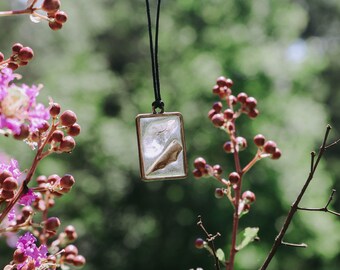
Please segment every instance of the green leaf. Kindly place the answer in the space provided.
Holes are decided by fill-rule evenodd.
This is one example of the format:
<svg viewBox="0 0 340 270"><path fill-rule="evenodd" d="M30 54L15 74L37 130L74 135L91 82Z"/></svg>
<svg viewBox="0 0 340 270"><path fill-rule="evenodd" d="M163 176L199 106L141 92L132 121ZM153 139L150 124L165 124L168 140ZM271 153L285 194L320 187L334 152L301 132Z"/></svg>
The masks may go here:
<svg viewBox="0 0 340 270"><path fill-rule="evenodd" d="M225 263L225 255L222 249L218 248L220 249L217 249L216 253L216 257L218 258L220 262Z"/></svg>
<svg viewBox="0 0 340 270"><path fill-rule="evenodd" d="M244 230L242 242L237 247L238 250L240 250L245 247L250 243L254 241L257 236L257 234L259 230L260 229L256 227L254 228L249 227Z"/></svg>

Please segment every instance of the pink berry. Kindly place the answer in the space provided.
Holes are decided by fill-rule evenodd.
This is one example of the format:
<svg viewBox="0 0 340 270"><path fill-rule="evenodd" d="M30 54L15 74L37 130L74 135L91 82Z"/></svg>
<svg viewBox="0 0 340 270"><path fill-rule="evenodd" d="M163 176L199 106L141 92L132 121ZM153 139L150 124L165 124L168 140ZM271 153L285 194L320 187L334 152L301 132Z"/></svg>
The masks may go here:
<svg viewBox="0 0 340 270"><path fill-rule="evenodd" d="M222 188L216 188L215 191L215 197L218 199L222 198L224 196L224 192Z"/></svg>
<svg viewBox="0 0 340 270"><path fill-rule="evenodd" d="M205 169L206 163L205 159L201 157L199 157L195 159L194 163L194 167L199 170L201 171Z"/></svg>
<svg viewBox="0 0 340 270"><path fill-rule="evenodd" d="M63 11L57 11L55 14L55 19L57 22L62 24L66 22L68 18L66 13Z"/></svg>
<svg viewBox="0 0 340 270"><path fill-rule="evenodd" d="M75 148L76 144L74 138L70 136L67 136L61 141L60 146L60 150L63 152L70 152Z"/></svg>
<svg viewBox="0 0 340 270"><path fill-rule="evenodd" d="M225 109L223 114L224 114L225 119L230 120L232 120L234 115L234 112L230 109Z"/></svg>
<svg viewBox="0 0 340 270"><path fill-rule="evenodd" d="M221 166L217 164L218 165L214 165L213 168L214 174L221 175L223 171Z"/></svg>
<svg viewBox="0 0 340 270"><path fill-rule="evenodd" d="M215 102L212 107L216 112L216 113L220 113L222 109L222 103L220 102Z"/></svg>
<svg viewBox="0 0 340 270"><path fill-rule="evenodd" d="M203 175L204 174L200 171L202 170L196 169L194 169L193 172L194 177L198 179L202 177Z"/></svg>
<svg viewBox="0 0 340 270"><path fill-rule="evenodd" d="M246 200L250 203L253 203L256 199L256 197L254 193L250 191L245 191L242 195L242 199L245 200Z"/></svg>
<svg viewBox="0 0 340 270"><path fill-rule="evenodd" d="M49 27L54 31L60 30L61 29L63 25L60 23L56 21L52 21L48 23Z"/></svg>
<svg viewBox="0 0 340 270"><path fill-rule="evenodd" d="M271 158L275 160L280 158L282 154L280 150L281 149L276 148L275 151L271 156Z"/></svg>
<svg viewBox="0 0 340 270"><path fill-rule="evenodd" d="M12 45L12 52L16 54L16 53L20 53L19 52L23 47L23 45L19 43L16 43Z"/></svg>
<svg viewBox="0 0 340 270"><path fill-rule="evenodd" d="M215 127L221 127L224 123L224 118L222 114L215 114L212 118L211 120Z"/></svg>
<svg viewBox="0 0 340 270"><path fill-rule="evenodd" d="M255 136L253 140L256 146L261 147L265 144L265 137L261 134L259 134Z"/></svg>
<svg viewBox="0 0 340 270"><path fill-rule="evenodd" d="M240 179L240 175L236 172L233 172L229 174L229 180L232 184L236 184L238 183Z"/></svg>
<svg viewBox="0 0 340 270"><path fill-rule="evenodd" d="M60 104L56 103L52 103L54 104L51 104L51 106L49 110L50 115L53 117L55 117L59 115L61 108Z"/></svg>
<svg viewBox="0 0 340 270"><path fill-rule="evenodd" d="M225 152L230 153L234 152L233 151L233 144L229 141L227 141L223 146L223 147L225 151Z"/></svg>
<svg viewBox="0 0 340 270"><path fill-rule="evenodd" d="M254 109L255 108L257 104L257 100L253 97L248 97L245 102L247 107L250 109Z"/></svg>
<svg viewBox="0 0 340 270"><path fill-rule="evenodd" d="M248 95L246 93L242 92L237 95L237 100L242 103L245 103L247 98L248 98Z"/></svg>
<svg viewBox="0 0 340 270"><path fill-rule="evenodd" d="M18 58L22 61L27 61L31 60L34 56L34 54L33 50L29 47L24 47L22 48L21 48L18 54Z"/></svg>
<svg viewBox="0 0 340 270"><path fill-rule="evenodd" d="M205 241L203 239L199 238L198 237L195 241L195 247L199 249L205 248L204 247Z"/></svg>
<svg viewBox="0 0 340 270"><path fill-rule="evenodd" d="M217 112L213 109L211 109L208 113L208 118L211 119L212 119L212 118L216 113Z"/></svg>
<svg viewBox="0 0 340 270"><path fill-rule="evenodd" d="M217 85L215 85L212 90L213 93L215 94L219 94L220 92L220 87Z"/></svg>
<svg viewBox="0 0 340 270"><path fill-rule="evenodd" d="M63 188L70 188L74 185L75 181L74 177L72 175L68 174L64 175L60 180L60 186Z"/></svg>
<svg viewBox="0 0 340 270"><path fill-rule="evenodd" d="M80 134L81 128L79 124L76 123L71 126L67 128L67 134L73 137L78 136Z"/></svg>
<svg viewBox="0 0 340 270"><path fill-rule="evenodd" d="M79 255L75 256L75 257L73 261L73 265L77 267L81 267L81 266L85 265L86 261L84 257L82 255Z"/></svg>
<svg viewBox="0 0 340 270"><path fill-rule="evenodd" d="M259 115L259 111L256 109L252 109L248 112L248 116L251 118L255 118Z"/></svg>
<svg viewBox="0 0 340 270"><path fill-rule="evenodd" d="M0 61L1 63L4 59L4 57L3 53L0 52Z"/></svg>
<svg viewBox="0 0 340 270"><path fill-rule="evenodd" d="M276 143L272 141L268 141L264 144L263 148L266 153L270 154L274 154L276 150L277 145L276 144Z"/></svg>
<svg viewBox="0 0 340 270"><path fill-rule="evenodd" d="M44 1L41 7L43 10L50 13L50 12L54 12L58 10L60 7L60 1L58 0L44 0Z"/></svg>
<svg viewBox="0 0 340 270"><path fill-rule="evenodd" d="M3 181L2 186L3 190L9 191L13 191L17 189L18 187L18 183L16 179L12 177L9 177L7 178Z"/></svg>
<svg viewBox="0 0 340 270"><path fill-rule="evenodd" d="M45 222L44 226L46 230L51 231L55 231L60 227L61 223L59 219L60 218L55 217L52 217L48 218Z"/></svg>
<svg viewBox="0 0 340 270"><path fill-rule="evenodd" d="M65 255L67 255L72 254L76 256L77 254L78 256L78 249L75 245L71 244L65 247Z"/></svg>
<svg viewBox="0 0 340 270"><path fill-rule="evenodd" d="M60 117L60 121L63 126L71 126L76 123L77 119L77 118L76 114L72 111L71 110L67 110L63 112Z"/></svg>

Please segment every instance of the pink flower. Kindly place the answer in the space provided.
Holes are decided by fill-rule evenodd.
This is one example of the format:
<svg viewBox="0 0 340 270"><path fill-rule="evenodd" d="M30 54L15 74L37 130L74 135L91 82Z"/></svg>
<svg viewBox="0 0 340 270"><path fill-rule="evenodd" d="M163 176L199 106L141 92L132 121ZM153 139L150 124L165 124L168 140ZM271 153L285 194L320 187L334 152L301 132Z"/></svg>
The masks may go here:
<svg viewBox="0 0 340 270"><path fill-rule="evenodd" d="M19 202L19 204L21 204L25 206L27 206L31 205L31 203L35 201L38 196L34 193L32 189L28 189L27 193L23 194L20 199Z"/></svg>
<svg viewBox="0 0 340 270"><path fill-rule="evenodd" d="M30 131L33 132L42 126L45 121L49 119L50 116L47 108L45 108L41 103L36 103L36 99L42 87L41 85L37 86L34 85L30 87L24 84L18 86L11 82L15 77L10 69L4 69L0 71L0 128L15 134L19 134L21 125L25 124L29 126Z"/></svg>
<svg viewBox="0 0 340 270"><path fill-rule="evenodd" d="M35 262L35 266L38 267L41 265L42 260L46 259L47 257L47 253L48 251L46 246L42 245L38 248L36 244L37 239L29 232L25 232L27 233L20 237L17 243L16 248L24 252L27 257L26 261L23 263L18 265L19 270L23 268L27 262L32 261L32 260Z"/></svg>
<svg viewBox="0 0 340 270"><path fill-rule="evenodd" d="M19 178L22 174L19 168L19 165L17 160L13 159L11 159L9 164L1 163L0 164L0 171L7 170L12 173L12 175L16 180L20 180Z"/></svg>

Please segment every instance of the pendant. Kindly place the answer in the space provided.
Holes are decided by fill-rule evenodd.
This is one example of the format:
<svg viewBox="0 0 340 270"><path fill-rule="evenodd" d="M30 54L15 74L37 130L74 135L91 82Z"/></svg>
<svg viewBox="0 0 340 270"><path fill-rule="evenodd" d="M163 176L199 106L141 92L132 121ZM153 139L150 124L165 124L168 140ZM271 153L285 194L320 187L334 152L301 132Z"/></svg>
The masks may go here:
<svg viewBox="0 0 340 270"><path fill-rule="evenodd" d="M181 114L177 112L170 112L172 113L140 114L136 116L136 124L138 145L140 166L140 174L142 179L146 181L153 180L161 180L185 178L187 175L187 168L186 151L184 134L183 119Z"/></svg>

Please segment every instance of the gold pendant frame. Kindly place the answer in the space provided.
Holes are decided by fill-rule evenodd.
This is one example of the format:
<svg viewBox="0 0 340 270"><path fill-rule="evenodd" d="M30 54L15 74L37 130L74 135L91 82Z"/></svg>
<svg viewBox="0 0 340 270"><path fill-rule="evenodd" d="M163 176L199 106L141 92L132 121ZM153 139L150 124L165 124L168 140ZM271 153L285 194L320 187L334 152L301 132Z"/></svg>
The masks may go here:
<svg viewBox="0 0 340 270"><path fill-rule="evenodd" d="M184 131L183 118L181 114L177 112L169 112L171 113L151 114L139 114L136 118L136 124L138 145L140 166L140 174L142 179L146 181L176 179L187 178L187 168L186 151Z"/></svg>

